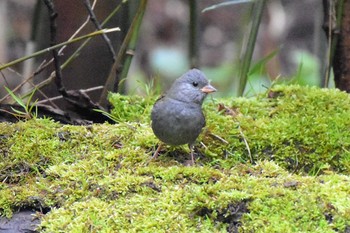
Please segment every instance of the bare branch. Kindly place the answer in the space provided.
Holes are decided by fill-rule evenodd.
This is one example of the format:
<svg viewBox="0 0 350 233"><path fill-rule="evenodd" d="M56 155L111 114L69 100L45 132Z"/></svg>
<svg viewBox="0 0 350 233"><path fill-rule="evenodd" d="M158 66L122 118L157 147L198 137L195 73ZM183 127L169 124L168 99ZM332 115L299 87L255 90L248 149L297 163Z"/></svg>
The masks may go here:
<svg viewBox="0 0 350 233"><path fill-rule="evenodd" d="M86 7L89 13L90 19L97 29L100 30L102 29L102 27L98 21L94 12L91 6L90 1L91 0L84 0L84 4ZM112 56L113 62L115 59L116 55L112 45L111 42L106 34L102 34L102 36L107 45Z"/></svg>
<svg viewBox="0 0 350 233"><path fill-rule="evenodd" d="M52 0L44 0L44 2L47 6L50 18L50 45L52 46L56 45L56 38L57 26L56 22L57 14L54 9L54 5ZM55 83L59 93L63 95L63 96L67 96L67 93L63 84L62 77L61 67L60 62L58 51L55 49L53 49L52 52L54 60L55 72L56 72Z"/></svg>

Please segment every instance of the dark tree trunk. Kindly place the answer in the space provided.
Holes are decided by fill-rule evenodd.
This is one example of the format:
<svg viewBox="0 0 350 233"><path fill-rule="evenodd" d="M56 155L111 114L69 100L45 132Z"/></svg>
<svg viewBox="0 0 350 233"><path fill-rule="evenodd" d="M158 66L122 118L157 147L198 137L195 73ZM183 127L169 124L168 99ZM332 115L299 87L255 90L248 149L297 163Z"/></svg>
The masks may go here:
<svg viewBox="0 0 350 233"><path fill-rule="evenodd" d="M339 39L336 48L333 61L334 76L335 80L336 87L347 92L350 92L350 1L346 0L344 2L344 7L342 17L342 22L340 30Z"/></svg>
<svg viewBox="0 0 350 233"><path fill-rule="evenodd" d="M334 75L335 84L337 88L346 92L350 93L350 0L344 0L342 10L338 4L340 4L341 0L336 1L332 0L324 0L325 12L325 30L329 41L330 40L337 40L334 52L332 63ZM332 4L334 4L333 10L330 10ZM336 19L338 15L340 18ZM328 28L331 27L331 30Z"/></svg>

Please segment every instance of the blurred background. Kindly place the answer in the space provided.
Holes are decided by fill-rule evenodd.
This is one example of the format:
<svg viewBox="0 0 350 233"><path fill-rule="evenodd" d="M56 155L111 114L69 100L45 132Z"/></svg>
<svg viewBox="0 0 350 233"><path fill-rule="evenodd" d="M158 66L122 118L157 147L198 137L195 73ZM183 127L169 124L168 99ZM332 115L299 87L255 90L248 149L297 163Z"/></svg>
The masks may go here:
<svg viewBox="0 0 350 233"><path fill-rule="evenodd" d="M304 85L320 85L322 79L327 47L326 38L322 29L323 19L322 0L268 0L263 15L252 60L257 63L272 53L277 53L266 64L249 76L245 94L249 96L265 90L276 80L294 82ZM122 93L146 95L145 86L150 85L164 91L171 82L190 68L189 51L189 0L149 0L142 23L135 53ZM238 75L241 54L251 19L251 3L234 4L202 13L202 10L210 6L225 1L202 0L197 2L198 24L198 49L199 55L198 68L202 69L219 91L216 96L237 96ZM3 64L26 55L30 51L35 51L49 46L50 40L47 10L45 6L38 7L41 1L31 0L0 0L0 63ZM63 70L63 81L67 89L86 89L104 84L113 63L108 47L101 37L94 37L89 44L70 65ZM57 22L57 42L66 41L86 19L88 14L81 0L55 0L55 8L58 13ZM14 88L35 72L43 61L51 58L51 53L1 71L0 84L0 97L6 93L3 86ZM121 27L121 32L107 34L117 52L128 29L122 26L130 24L130 18L134 14L133 1L128 2L105 27ZM98 20L102 21L122 1L104 1L98 0L94 11ZM37 83L47 78L53 70L52 66L34 77L30 83ZM62 56L62 60L70 56L79 44L68 45ZM47 96L54 96L58 95L54 85L47 85L44 90ZM85 34L96 30L90 22L80 34ZM93 99L98 99L99 91L90 93ZM22 92L31 87L29 83L21 87ZM33 14L37 10L41 14Z"/></svg>

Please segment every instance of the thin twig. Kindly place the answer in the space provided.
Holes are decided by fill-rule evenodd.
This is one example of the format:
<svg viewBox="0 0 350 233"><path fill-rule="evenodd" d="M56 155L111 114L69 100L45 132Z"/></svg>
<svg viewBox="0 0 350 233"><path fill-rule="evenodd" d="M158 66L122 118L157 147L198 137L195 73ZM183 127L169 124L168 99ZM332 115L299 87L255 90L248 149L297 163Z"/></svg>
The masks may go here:
<svg viewBox="0 0 350 233"><path fill-rule="evenodd" d="M3 79L6 85L6 86L10 86L5 76L1 70L0 72L1 76Z"/></svg>
<svg viewBox="0 0 350 233"><path fill-rule="evenodd" d="M55 72L52 72L48 78L36 86L35 87L44 97L48 99L46 95L42 92L39 89L47 85L53 80L55 79ZM49 65L53 62L53 59L52 59L45 64L40 65L38 69L27 79L26 78L25 82L28 81L33 78L40 73ZM73 40L82 30L88 23L90 20L90 16L88 16L84 22L82 24L71 36L68 40L69 41ZM66 48L68 44L64 44L60 49L58 53L62 54L64 49ZM72 59L71 60L67 60L62 66L61 64L61 69L65 68ZM96 4L97 0L94 0L91 8L94 9ZM49 100L48 100L52 106L58 108L58 106ZM91 39L89 36L85 42ZM67 59L69 59L76 56L73 54L74 55ZM30 94L30 92L29 92L24 95L26 95Z"/></svg>
<svg viewBox="0 0 350 233"><path fill-rule="evenodd" d="M220 141L225 144L229 144L230 143L226 141L226 140L219 136L215 134L211 133L208 134L215 139L219 140Z"/></svg>
<svg viewBox="0 0 350 233"><path fill-rule="evenodd" d="M39 65L38 70L37 70L29 77L24 80L10 91L14 92L13 93L18 91L21 88L27 83L34 87L31 91L22 95L21 94L21 99L23 99L33 94L34 89L42 95L43 97L48 98L44 92L37 88L37 86L30 80L33 78L34 74L36 74L40 72L46 68L49 64L44 61ZM0 99L0 103L1 103L10 97L10 93L7 93L4 97ZM14 70L10 68L8 69L17 75L22 79L24 78L21 74ZM12 102L10 101L9 103L13 103L17 101L13 100ZM53 103L51 103L53 106L59 108Z"/></svg>
<svg viewBox="0 0 350 233"><path fill-rule="evenodd" d="M62 53L64 48L69 44L73 43L86 39L82 45L67 59L70 61L77 57L77 55L87 44L91 39L92 37L97 36L101 34L113 32L117 31L121 31L119 27L117 27L109 29L105 29L98 31L93 32L76 38L74 38L82 29L89 21L89 16L86 20L75 33L71 36L69 40L56 45L36 52L30 55L22 57L5 64L0 65L0 70L4 69L24 61L40 55L49 52L53 50L51 49L61 48L58 53L60 54ZM106 18L101 25L103 26L119 11L121 7L125 2L126 1L122 1ZM62 66L62 70L68 63L67 60ZM96 3L96 0L93 4L93 9ZM50 60L49 63L51 64L53 60Z"/></svg>
<svg viewBox="0 0 350 233"><path fill-rule="evenodd" d="M56 41L57 23L56 25L57 12L55 12L54 5L52 0L44 0L44 2L47 6L50 18L50 45L52 46L56 45ZM62 74L59 56L57 49L53 49L52 52L54 60L55 71L56 73L55 82L58 92L64 96L68 96L64 86L62 78Z"/></svg>
<svg viewBox="0 0 350 233"><path fill-rule="evenodd" d="M71 40L76 37L83 28L87 25L90 20L90 16L88 16L84 22L72 35L69 39L70 40ZM92 11L95 7L97 0L94 0L94 1L91 7L92 9ZM60 50L59 52L62 53L63 51L66 47L67 46L63 46Z"/></svg>
<svg viewBox="0 0 350 233"><path fill-rule="evenodd" d="M47 98L47 97L38 87L38 85L34 85L31 81L35 75L36 75L42 72L47 66L51 64L50 62L43 61L39 66L35 72L30 76L24 80L18 85L14 88L11 90L14 92L18 91L21 88L27 83L31 84L43 97ZM0 103L2 102L10 96L10 95L8 92L4 97L0 99ZM33 89L30 90L30 91L22 95L21 97L24 98L32 93ZM52 101L51 105L58 108ZM9 70L12 70L10 67ZM16 73L18 72L12 71ZM18 75L20 75L19 73Z"/></svg>
<svg viewBox="0 0 350 233"><path fill-rule="evenodd" d="M92 37L97 36L103 34L121 30L118 27L110 29L106 29L98 31L79 37L75 38L84 27L89 23L90 17L88 16L84 23L77 29L69 39L69 40L51 47L38 51L30 55L17 59L6 64L0 64L0 70L10 67L16 64L32 58L43 54L51 51L57 48L61 48L58 53L62 54L63 51L69 44L77 42L81 40L85 40L82 45L80 45L78 49L66 60L66 62L61 65L61 69L65 68L72 60L78 56L78 54L92 38ZM114 15L118 12L123 4L125 4L125 1L121 1L105 19L101 25L103 26L110 21ZM50 76L35 86L39 91L43 87L49 84L53 80L55 79L55 72L52 72ZM49 65L53 62L53 58L45 64L40 65L38 69L28 78L24 82L24 83L29 81L35 76L40 73ZM92 9L94 9L96 4L97 0L93 0ZM0 100L0 102L7 98L6 96ZM19 87L23 87L23 84L20 84ZM56 107L53 101L51 104ZM29 93L27 93L22 96L25 96Z"/></svg>
<svg viewBox="0 0 350 233"><path fill-rule="evenodd" d="M25 83L30 82L35 76L39 74L48 66L52 63L54 59L53 58L46 62L42 62L34 73L31 75L15 88L14 91L17 91L17 87L22 88L22 85L23 87ZM68 40L69 41L75 38L88 23L90 19L90 15L89 17L88 15L86 19L82 24L71 36ZM33 26L32 35L32 41L35 41L36 28L38 27ZM39 92L43 97L47 98L47 96L36 86L34 86ZM67 45L63 45L60 49L58 53L62 54L64 49L68 46ZM91 8L94 9L96 4L97 0L94 0ZM37 14L39 13L35 13L35 16L33 22L36 22L38 19ZM30 90L22 96L26 96L31 93L33 89ZM0 100L0 102L1 102L9 96L9 94L8 93L5 97ZM55 75L51 73L50 77L51 76L53 76L54 77L49 80L54 80ZM36 7L36 12L40 12L39 8L41 7ZM59 108L52 102L51 102L52 106ZM64 65L60 65L62 70L65 66L65 64L63 64ZM39 6L42 4L38 4ZM46 83L49 84L49 82Z"/></svg>
<svg viewBox="0 0 350 233"><path fill-rule="evenodd" d="M23 57L2 65L0 65L0 70L7 68L16 64L22 62L26 60L40 55L51 51L54 49L56 49L69 44L95 36L97 36L104 33L108 33L117 31L121 31L120 30L119 26L114 28L108 29L104 29L100 31L97 31L78 37L71 40L66 41L55 45L44 49L27 56Z"/></svg>
<svg viewBox="0 0 350 233"><path fill-rule="evenodd" d="M102 27L98 21L94 12L91 6L90 1L91 0L84 0L84 4L86 7L89 13L90 19L97 29L100 30L102 29ZM102 34L102 36L107 45L112 56L113 62L115 59L116 55L110 40L109 39L106 34Z"/></svg>
<svg viewBox="0 0 350 233"><path fill-rule="evenodd" d="M44 103L53 101L58 100L64 98L61 94L60 96L57 96L46 99L39 101L37 101L37 104L44 104ZM93 87L88 89L80 90L81 92L86 93L102 89L104 87L102 86L95 86L97 87Z"/></svg>
<svg viewBox="0 0 350 233"><path fill-rule="evenodd" d="M200 141L200 143L202 146L203 147L206 149L207 149L207 147L204 143Z"/></svg>
<svg viewBox="0 0 350 233"><path fill-rule="evenodd" d="M21 82L21 83L11 90L13 93L17 91L26 83L28 79L25 80ZM17 75L20 79L23 79L24 78L22 74L21 74L15 70L11 68L8 69L8 70L13 73ZM10 93L7 93L4 97L0 99L0 103L2 102L10 96ZM7 87L8 86L9 86L5 77L3 77L5 81ZM1 72L0 72L1 74L3 73Z"/></svg>
<svg viewBox="0 0 350 233"><path fill-rule="evenodd" d="M121 1L121 2L105 19L102 23L101 25L102 27L107 24L112 17L119 11L123 3L124 5L125 1ZM73 60L77 55L86 45L90 40L92 38L87 38L81 46L77 49L76 50L67 60L62 66L64 67L67 62ZM90 16L88 16L87 20L83 23L86 24L90 21ZM92 8L93 10L96 3L96 0L95 0L93 4ZM82 28L83 24L82 26L79 28Z"/></svg>
<svg viewBox="0 0 350 233"><path fill-rule="evenodd" d="M241 128L240 125L238 127L240 134L242 137L248 152L249 157L252 165L253 163L254 165L254 160L251 153L249 145Z"/></svg>
<svg viewBox="0 0 350 233"><path fill-rule="evenodd" d="M83 48L88 44L91 39L92 38L87 38L74 52L63 64L62 67L62 69L66 67L69 63L75 59ZM111 18L118 12L122 5L123 3L124 5L125 1L121 1L121 2L106 18L102 23L101 26L103 26L107 23L108 23ZM84 24L89 22L90 18L90 16L88 16L87 21L84 22ZM94 9L94 4L95 6L96 0L93 5L92 9Z"/></svg>

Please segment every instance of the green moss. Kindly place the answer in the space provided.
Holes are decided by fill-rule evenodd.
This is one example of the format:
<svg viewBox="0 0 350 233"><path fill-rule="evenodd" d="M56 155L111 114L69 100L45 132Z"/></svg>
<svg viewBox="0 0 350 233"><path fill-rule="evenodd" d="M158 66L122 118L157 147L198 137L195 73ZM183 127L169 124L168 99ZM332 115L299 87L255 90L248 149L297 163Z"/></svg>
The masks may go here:
<svg viewBox="0 0 350 233"><path fill-rule="evenodd" d="M314 175L324 170L333 170L349 174L350 168L350 131L346 129L350 128L350 98L346 93L333 89L319 89L315 87L301 87L295 86L275 86L265 94L260 95L253 99L238 98L231 101L222 101L230 108L238 112L238 116L219 116L214 112L209 112L207 119L210 131L229 141L229 146L225 145L216 147L214 151L216 156L222 151L236 160L243 157L246 162L250 160L246 147L239 132L238 124L244 136L248 143L250 150L255 161L267 159L275 161L292 172L303 171Z"/></svg>
<svg viewBox="0 0 350 233"><path fill-rule="evenodd" d="M295 86L275 86L265 94L249 99L244 98L230 99L209 99L204 105L207 124L196 145L196 166L185 167L182 160L188 159L189 150L185 147L165 147L158 159L149 161L158 141L149 126L149 116L154 98L129 97L113 94L111 98L115 102L113 112L118 120L118 124L95 124L91 126L74 126L62 125L47 119L35 119L14 124L0 123L0 214L9 218L14 211L24 208L51 209L47 214L41 217L42 222L39 228L41 232L251 232L344 232L350 228L349 143L350 105L348 95L339 91ZM223 103L232 114L217 111L218 103ZM251 164L251 156L256 164Z"/></svg>
<svg viewBox="0 0 350 233"><path fill-rule="evenodd" d="M132 122L139 121L143 121L148 118L149 119L150 112L150 108L152 99L134 95L132 96L125 96L118 93L113 93L109 95L109 99L113 106L113 108L111 112L115 119L119 122L123 122L128 121Z"/></svg>

